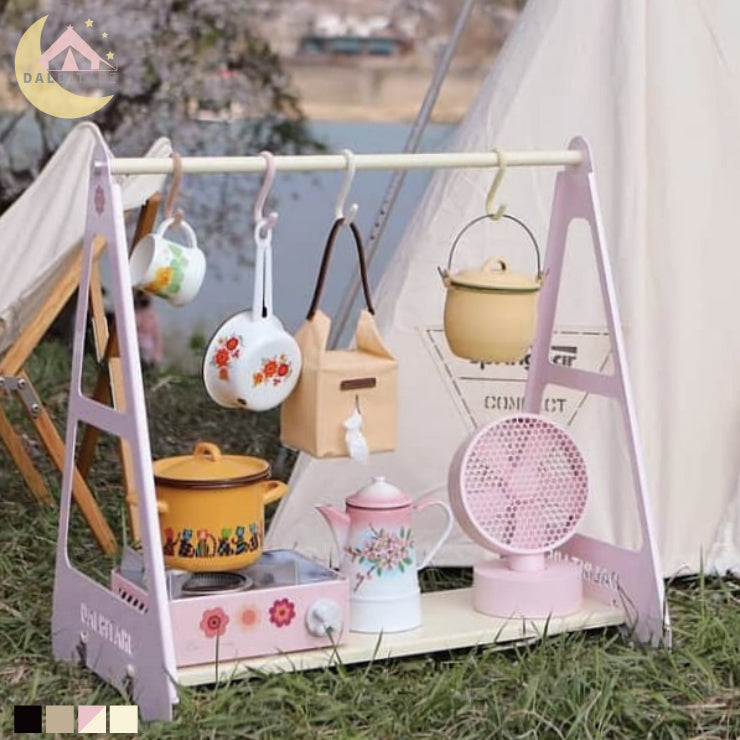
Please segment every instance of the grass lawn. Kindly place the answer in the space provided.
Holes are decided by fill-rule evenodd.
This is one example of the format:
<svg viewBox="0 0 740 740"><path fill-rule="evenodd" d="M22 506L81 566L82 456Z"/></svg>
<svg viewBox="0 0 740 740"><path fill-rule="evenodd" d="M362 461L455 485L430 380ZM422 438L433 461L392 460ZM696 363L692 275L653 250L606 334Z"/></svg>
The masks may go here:
<svg viewBox="0 0 740 740"><path fill-rule="evenodd" d="M140 734L147 738L450 738L740 738L740 580L696 577L668 584L674 639L673 650L637 647L618 628L556 636L532 645L505 650L471 649L372 664L266 677L214 687L183 688L173 723L149 723ZM4 543L0 549L0 738L13 737L13 704L118 704L128 700L88 671L52 660L50 628L57 512L37 505L0 447L0 534ZM155 373L145 379L154 458L188 452L199 438L213 439L227 452L263 456L273 461L277 477L287 478L292 458L278 457L277 414L253 415L218 408L207 397L198 378ZM63 431L69 367L69 351L49 342L36 355L29 373ZM110 522L123 520L114 441L108 437L101 444L92 480ZM104 578L113 562L100 555L79 516L75 514L70 551L77 565ZM424 577L425 588L468 584L469 571L433 571ZM60 483L29 430L29 448L57 497ZM3 400L3 407L16 420L22 417L17 403Z"/></svg>

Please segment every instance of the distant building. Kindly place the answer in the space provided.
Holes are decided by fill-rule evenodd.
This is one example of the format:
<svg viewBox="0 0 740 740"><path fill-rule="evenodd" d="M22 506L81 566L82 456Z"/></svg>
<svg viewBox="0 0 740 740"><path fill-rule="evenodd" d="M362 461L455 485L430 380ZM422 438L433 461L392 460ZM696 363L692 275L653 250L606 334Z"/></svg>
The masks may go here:
<svg viewBox="0 0 740 740"><path fill-rule="evenodd" d="M412 39L394 29L388 17L378 15L365 18L353 16L342 16L331 13L323 13L314 18L311 29L300 37L298 51L299 55L320 56L371 56L392 57L404 55L413 50L414 45Z"/></svg>
<svg viewBox="0 0 740 740"><path fill-rule="evenodd" d="M413 41L402 37L391 35L363 36L350 35L332 36L305 35L300 39L299 48L299 54L305 55L330 56L378 56L389 57L405 55L413 50Z"/></svg>

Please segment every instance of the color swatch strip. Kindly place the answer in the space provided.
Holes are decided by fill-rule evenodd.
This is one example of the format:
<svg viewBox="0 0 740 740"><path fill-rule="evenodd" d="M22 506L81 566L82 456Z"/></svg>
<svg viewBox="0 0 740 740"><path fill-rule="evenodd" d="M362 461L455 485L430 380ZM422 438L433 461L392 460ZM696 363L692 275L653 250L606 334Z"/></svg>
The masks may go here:
<svg viewBox="0 0 740 740"><path fill-rule="evenodd" d="M138 733L138 707L134 705L113 705L109 707L102 705L79 705L77 709L77 734L126 734L130 735ZM71 705L16 705L14 709L14 733L37 734L71 734L75 732L75 707Z"/></svg>

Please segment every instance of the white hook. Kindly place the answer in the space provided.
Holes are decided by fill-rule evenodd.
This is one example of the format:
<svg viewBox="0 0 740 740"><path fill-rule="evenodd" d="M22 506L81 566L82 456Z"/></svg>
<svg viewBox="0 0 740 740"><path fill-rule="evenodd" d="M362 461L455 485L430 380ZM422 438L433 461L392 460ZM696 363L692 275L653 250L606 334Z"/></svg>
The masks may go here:
<svg viewBox="0 0 740 740"><path fill-rule="evenodd" d="M335 219L345 219L345 225L351 224L355 218L358 208L358 203L353 203L349 209L349 213L345 215L344 210L345 202L349 193L354 178L356 166L353 152L348 149L342 149L342 153L347 163L347 172L335 205Z"/></svg>
<svg viewBox="0 0 740 740"><path fill-rule="evenodd" d="M498 159L498 168L495 177L487 195L486 202L486 211L494 220L498 220L504 215L506 208L506 204L501 204L494 213L493 202L500 185L506 172L507 163L506 158L502 150L497 148L493 150L497 155Z"/></svg>
<svg viewBox="0 0 740 740"><path fill-rule="evenodd" d="M259 233L271 232L278 218L278 214L273 211L267 217L264 213L264 207L275 177L276 169L274 161L274 155L270 152L265 150L259 153L265 159L266 165L266 172L264 180L259 192L256 198L253 212L255 223L257 224Z"/></svg>

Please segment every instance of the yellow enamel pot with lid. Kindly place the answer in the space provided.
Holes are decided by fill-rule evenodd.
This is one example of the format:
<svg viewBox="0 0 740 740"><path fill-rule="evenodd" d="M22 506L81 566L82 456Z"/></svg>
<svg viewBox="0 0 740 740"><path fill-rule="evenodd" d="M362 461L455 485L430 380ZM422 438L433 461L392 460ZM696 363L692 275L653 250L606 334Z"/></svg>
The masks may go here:
<svg viewBox="0 0 740 740"><path fill-rule="evenodd" d="M235 455L223 455L215 444L202 442L196 445L191 455L166 458L154 462L153 466L165 566L190 571L226 571L240 569L257 560L263 551L264 523L264 506L284 496L288 489L285 483L270 479L271 469L269 463L261 458Z"/></svg>
<svg viewBox="0 0 740 740"><path fill-rule="evenodd" d="M476 218L463 228L453 243L446 270L439 269L447 291L444 312L444 330L450 348L455 355L478 362L506 363L520 361L526 354L533 339L537 314L537 302L542 283L539 248L532 232L522 221L505 213L502 218L515 222L527 232L535 249L537 260L537 269L534 277L510 270L506 261L500 257L489 257L479 269L468 269L452 274L452 260L461 237L475 224L492 218L489 214Z"/></svg>

